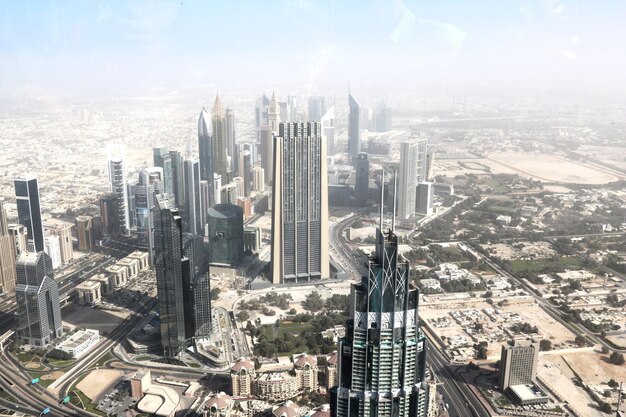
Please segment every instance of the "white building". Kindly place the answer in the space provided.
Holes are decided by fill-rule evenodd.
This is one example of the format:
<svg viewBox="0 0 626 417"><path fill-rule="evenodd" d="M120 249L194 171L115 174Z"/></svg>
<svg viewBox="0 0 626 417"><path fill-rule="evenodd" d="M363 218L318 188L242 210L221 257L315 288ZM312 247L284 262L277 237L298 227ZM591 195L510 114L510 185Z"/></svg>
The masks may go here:
<svg viewBox="0 0 626 417"><path fill-rule="evenodd" d="M99 331L91 329L87 329L83 330L80 330L76 332L57 346L58 349L69 354L74 358L80 358L99 342L100 338Z"/></svg>
<svg viewBox="0 0 626 417"><path fill-rule="evenodd" d="M60 242L59 236L53 235L51 236L46 236L44 239L44 248L45 252L52 260L52 265L53 269L59 268L62 264Z"/></svg>

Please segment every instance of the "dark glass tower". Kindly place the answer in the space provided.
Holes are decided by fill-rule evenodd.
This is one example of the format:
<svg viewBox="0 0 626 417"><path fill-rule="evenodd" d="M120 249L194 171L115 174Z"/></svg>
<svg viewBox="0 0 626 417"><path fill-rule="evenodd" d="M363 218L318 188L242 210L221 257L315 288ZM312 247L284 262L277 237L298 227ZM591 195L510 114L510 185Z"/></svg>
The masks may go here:
<svg viewBox="0 0 626 417"><path fill-rule="evenodd" d="M211 333L211 309L209 263L208 248L202 237L190 234L183 234L183 250L185 258L188 260L188 273L185 273L184 278L185 322L187 339L201 339L209 337Z"/></svg>
<svg viewBox="0 0 626 417"><path fill-rule="evenodd" d="M357 155L355 162L355 185L354 192L356 200L362 202L366 201L368 196L369 182L369 162L367 153L362 152Z"/></svg>
<svg viewBox="0 0 626 417"><path fill-rule="evenodd" d="M172 172L173 193L175 198L175 207L176 207L182 210L184 206L185 200L184 177L184 159L181 153L177 151L172 150L170 153Z"/></svg>
<svg viewBox="0 0 626 417"><path fill-rule="evenodd" d="M54 278L51 258L43 252L30 253L22 252L17 261L17 275L15 292L17 308L18 325L16 333L19 338L34 346L42 347L46 346L54 339L61 336L63 332L59 298L58 286Z"/></svg>
<svg viewBox="0 0 626 417"><path fill-rule="evenodd" d="M32 176L21 178L15 178L14 181L17 209L19 223L27 228L29 244L32 243L32 247L36 252L44 251L44 237L37 178Z"/></svg>
<svg viewBox="0 0 626 417"><path fill-rule="evenodd" d="M174 194L173 173L171 156L167 148L153 148L153 158L154 166L162 168L163 172L163 177L162 179L164 192L168 194L171 198Z"/></svg>
<svg viewBox="0 0 626 417"><path fill-rule="evenodd" d="M242 258L244 253L244 232L243 209L237 205L229 204L218 204L208 210L208 226L210 258L211 263L234 266L238 265Z"/></svg>
<svg viewBox="0 0 626 417"><path fill-rule="evenodd" d="M398 237L390 230L385 236L379 228L375 253L369 262L369 273L360 284L354 284L351 293L353 309L351 320L347 324L346 336L339 342L338 385L331 391L331 416L336 417L357 417L364 416L387 417L426 417L427 393L424 382L426 348L424 336L419 329L418 310L418 289L409 281L409 263L398 258Z"/></svg>
<svg viewBox="0 0 626 417"><path fill-rule="evenodd" d="M183 282L184 269L188 266L188 261L182 254L182 220L176 209L171 208L170 204L165 195L159 195L154 209L155 237L155 267L157 279L157 288L159 307L161 338L164 355L168 357L174 357L183 349L186 338L185 325Z"/></svg>

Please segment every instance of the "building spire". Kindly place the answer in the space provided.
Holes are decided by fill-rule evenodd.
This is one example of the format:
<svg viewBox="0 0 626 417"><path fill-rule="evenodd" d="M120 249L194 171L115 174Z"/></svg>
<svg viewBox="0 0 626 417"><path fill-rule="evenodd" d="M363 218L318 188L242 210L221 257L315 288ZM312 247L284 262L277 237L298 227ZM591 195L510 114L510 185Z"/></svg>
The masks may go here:
<svg viewBox="0 0 626 417"><path fill-rule="evenodd" d="M224 115L224 109L218 92L215 99L214 104L212 111L213 115L216 116L223 117Z"/></svg>

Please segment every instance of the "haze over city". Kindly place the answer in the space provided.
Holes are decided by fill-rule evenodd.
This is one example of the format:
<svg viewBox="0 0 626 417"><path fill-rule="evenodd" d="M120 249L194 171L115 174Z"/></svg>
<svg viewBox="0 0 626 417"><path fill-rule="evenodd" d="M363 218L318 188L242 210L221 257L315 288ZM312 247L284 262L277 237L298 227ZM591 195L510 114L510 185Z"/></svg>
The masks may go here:
<svg viewBox="0 0 626 417"><path fill-rule="evenodd" d="M0 416L249 417L605 417L626 415L626 140L626 3L620 1L528 0L497 1L341 0L195 1L56 1L0 2L0 393Z"/></svg>

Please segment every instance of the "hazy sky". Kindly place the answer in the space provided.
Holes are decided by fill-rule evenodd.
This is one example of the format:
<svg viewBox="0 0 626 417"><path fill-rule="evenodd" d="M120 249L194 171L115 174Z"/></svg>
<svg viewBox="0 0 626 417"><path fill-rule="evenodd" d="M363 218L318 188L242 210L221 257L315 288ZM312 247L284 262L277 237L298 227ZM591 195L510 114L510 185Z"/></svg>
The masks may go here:
<svg viewBox="0 0 626 417"><path fill-rule="evenodd" d="M140 91L163 87L169 89L200 85L224 89L236 85L257 85L263 90L282 85L302 85L309 90L350 85L394 87L427 85L461 93L483 88L535 90L614 91L618 96L626 93L626 0L543 0L527 1L507 0L357 1L323 0L189 1L32 1L0 1L0 94L28 92L76 93Z"/></svg>

